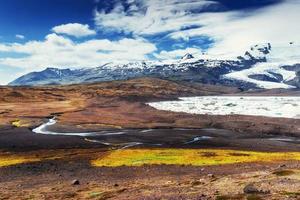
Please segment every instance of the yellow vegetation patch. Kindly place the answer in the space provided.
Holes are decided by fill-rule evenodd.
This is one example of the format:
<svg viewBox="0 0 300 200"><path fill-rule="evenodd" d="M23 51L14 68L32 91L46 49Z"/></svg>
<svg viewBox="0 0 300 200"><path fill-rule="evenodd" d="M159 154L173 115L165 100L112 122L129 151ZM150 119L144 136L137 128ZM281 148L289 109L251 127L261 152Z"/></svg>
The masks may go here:
<svg viewBox="0 0 300 200"><path fill-rule="evenodd" d="M21 123L20 120L16 120L12 122L12 125L16 127L21 127Z"/></svg>
<svg viewBox="0 0 300 200"><path fill-rule="evenodd" d="M30 123L28 121L22 120L14 120L11 124L13 125L11 126L20 127L26 127L30 126Z"/></svg>
<svg viewBox="0 0 300 200"><path fill-rule="evenodd" d="M2 157L1 155L0 160L0 167L2 167L14 165L25 163L35 162L40 161L40 159L31 157L32 158L28 157L16 156Z"/></svg>
<svg viewBox="0 0 300 200"><path fill-rule="evenodd" d="M99 155L100 154L99 150L79 149L77 150L62 149L58 150L47 150L28 152L23 153L1 152L0 150L0 167L4 167L14 165L29 163L35 162L39 162L47 160L68 159L75 159L79 157L87 157L92 156L95 154Z"/></svg>
<svg viewBox="0 0 300 200"><path fill-rule="evenodd" d="M91 165L99 167L104 166L108 167L129 166L154 165L166 164L167 165L191 165L195 166L210 165L233 164L234 163L259 162L261 161L266 162L276 161L293 160L300 160L300 152L281 152L275 153L261 152L243 151L231 150L227 150L193 149L128 149L124 150L119 150L113 151L105 156L91 161Z"/></svg>

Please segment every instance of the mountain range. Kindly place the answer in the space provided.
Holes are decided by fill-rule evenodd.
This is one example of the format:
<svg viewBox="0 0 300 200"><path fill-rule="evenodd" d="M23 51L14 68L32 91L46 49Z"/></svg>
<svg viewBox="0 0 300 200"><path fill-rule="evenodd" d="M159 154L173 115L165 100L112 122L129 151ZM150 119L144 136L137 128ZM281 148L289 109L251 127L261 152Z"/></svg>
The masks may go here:
<svg viewBox="0 0 300 200"><path fill-rule="evenodd" d="M98 67L92 68L71 69L71 68L62 69L49 67L42 71L38 72L32 72L16 79L8 84L14 86L27 85L31 86L38 85L52 85L71 84L88 83L117 80L125 80L133 78L146 77L153 77L184 82L225 85L238 87L244 89L264 88L268 89L275 88L300 88L300 45L290 42L290 43L278 45L273 45L269 43L254 45L247 51L237 58L231 59L220 59L204 55L197 58L190 54L184 55L180 60L155 62L148 61L134 62L122 64L107 63Z"/></svg>

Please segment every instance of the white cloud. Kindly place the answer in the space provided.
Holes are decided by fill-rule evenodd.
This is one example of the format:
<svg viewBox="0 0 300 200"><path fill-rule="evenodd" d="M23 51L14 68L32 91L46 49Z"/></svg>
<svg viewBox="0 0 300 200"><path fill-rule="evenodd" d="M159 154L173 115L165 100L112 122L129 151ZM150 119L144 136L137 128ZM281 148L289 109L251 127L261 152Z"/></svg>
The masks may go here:
<svg viewBox="0 0 300 200"><path fill-rule="evenodd" d="M255 44L268 42L275 43L285 43L291 41L300 42L300 25L299 21L300 17L300 4L299 0L285 0L280 3L254 10L247 10L202 13L198 10L210 8L211 9L223 6L210 0L168 0L164 1L156 0L151 1L143 0L134 0L126 13L123 6L119 4L109 13L98 11L95 14L95 23L98 28L108 28L119 31L130 32L138 36L149 35L153 35L164 32L170 32L169 37L173 39L182 39L187 41L192 37L206 36L215 40L215 44L207 52L223 58L232 58L242 54L251 46ZM182 30L186 27L196 27L186 30ZM140 9L130 9L137 7Z"/></svg>
<svg viewBox="0 0 300 200"><path fill-rule="evenodd" d="M217 5L217 3L212 1L206 0L167 0L163 1L159 0L138 0L134 1L130 0L126 0L130 5L126 13L123 4L117 4L111 12L107 13L103 11L95 11L95 22L99 29L105 28L105 29L109 28L115 30L127 32L133 32L134 34L143 35L159 33L163 32L179 30L182 28L193 25L200 25L199 18L199 14L193 12L193 11L206 8L213 5Z"/></svg>
<svg viewBox="0 0 300 200"><path fill-rule="evenodd" d="M3 44L0 43L0 52L20 53L29 55L15 58L10 57L0 58L0 66L22 67L25 73L38 70L42 70L46 67L56 67L60 68L73 67L95 67L110 62L115 62L115 63L135 61L148 59L147 54L153 53L156 49L156 46L149 42L141 38L133 39L126 38L116 41L112 41L105 39L99 40L95 39L77 43L66 37L54 33L47 35L43 41L30 41L24 44L19 43Z"/></svg>
<svg viewBox="0 0 300 200"><path fill-rule="evenodd" d="M91 36L96 34L95 30L91 30L89 26L90 25L86 25L77 23L70 23L68 24L64 24L57 26L56 26L52 28L52 31L58 34L64 34L77 37L78 38L87 36Z"/></svg>
<svg viewBox="0 0 300 200"><path fill-rule="evenodd" d="M25 36L20 34L16 34L15 36L17 39L21 39L21 40L25 39Z"/></svg>

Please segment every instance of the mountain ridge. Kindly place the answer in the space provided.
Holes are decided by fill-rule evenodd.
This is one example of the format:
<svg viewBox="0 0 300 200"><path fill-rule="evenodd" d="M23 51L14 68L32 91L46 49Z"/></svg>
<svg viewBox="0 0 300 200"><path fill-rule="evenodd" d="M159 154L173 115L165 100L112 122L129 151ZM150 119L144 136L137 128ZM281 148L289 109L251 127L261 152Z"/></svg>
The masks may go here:
<svg viewBox="0 0 300 200"><path fill-rule="evenodd" d="M109 63L93 68L69 69L70 68L62 69L49 67L42 71L38 72L32 72L20 77L8 84L12 85L58 85L84 83L88 83L117 80L127 80L132 78L147 77L152 77L189 82L214 84L239 87L244 89L267 88L265 89L278 88L300 88L300 56L296 55L297 51L293 50L300 46L294 43L290 43L284 47L274 47L268 43L253 46L241 56L231 60L222 60L214 58L196 58L191 54L187 53L179 60L167 62L157 62L145 61L120 64Z"/></svg>

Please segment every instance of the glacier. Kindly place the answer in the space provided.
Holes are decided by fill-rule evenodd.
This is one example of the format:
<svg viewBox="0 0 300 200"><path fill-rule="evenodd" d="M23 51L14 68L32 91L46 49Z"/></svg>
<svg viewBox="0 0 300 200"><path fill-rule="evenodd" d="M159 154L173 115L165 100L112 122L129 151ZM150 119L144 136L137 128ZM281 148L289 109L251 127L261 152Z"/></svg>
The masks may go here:
<svg viewBox="0 0 300 200"><path fill-rule="evenodd" d="M272 117L289 118L293 118L300 119L300 96L233 96L203 96L201 97L185 97L181 98L177 101L167 101L146 103L150 106L160 110L189 113L191 114L214 115L244 115L259 116Z"/></svg>

